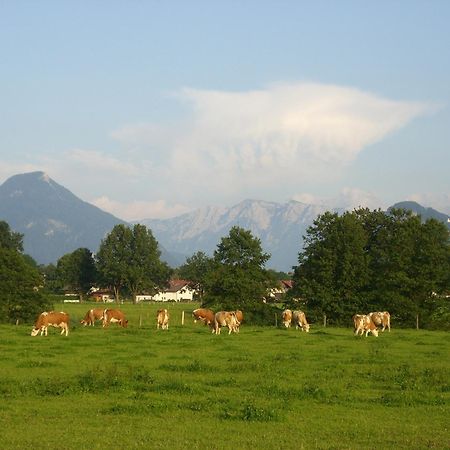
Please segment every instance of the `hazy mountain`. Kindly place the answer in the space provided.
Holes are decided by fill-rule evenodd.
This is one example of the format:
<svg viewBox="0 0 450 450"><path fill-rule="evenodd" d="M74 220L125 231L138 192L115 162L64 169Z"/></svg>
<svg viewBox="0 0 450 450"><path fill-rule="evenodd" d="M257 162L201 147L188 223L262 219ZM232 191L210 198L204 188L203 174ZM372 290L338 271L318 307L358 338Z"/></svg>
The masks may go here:
<svg viewBox="0 0 450 450"><path fill-rule="evenodd" d="M41 264L56 263L60 257L81 247L89 248L93 252L97 251L101 241L112 229L117 224L125 224L126 222L80 199L50 178L44 172L35 172L12 176L0 186L0 220L4 220L10 225L11 229L24 235L24 251ZM181 260L173 258L162 248L162 258L170 264L177 264Z"/></svg>
<svg viewBox="0 0 450 450"><path fill-rule="evenodd" d="M283 204L256 200L246 200L231 207L207 207L169 219L150 219L138 221L151 229L161 248L162 258L173 267L182 264L187 256L191 256L200 250L212 255L222 237L227 235L234 224L251 231L254 236L260 239L264 250L272 255L267 267L288 271L295 265L303 245L303 236L316 217L327 210L342 213L344 209L337 209L324 205L310 205L294 201ZM101 241L112 229L117 224L126 222L78 198L68 190L51 179L42 171L10 177L0 188L0 220L7 221L13 230L24 234L24 250L40 263L54 263L63 255L81 247L87 247L93 252L97 251ZM432 217L446 223L450 230L449 216L430 208L425 208L414 202L400 202L391 207L408 209L422 216L424 220Z"/></svg>
<svg viewBox="0 0 450 450"><path fill-rule="evenodd" d="M171 219L157 220L148 219L140 222L151 228L155 236L161 243L172 251L190 256L200 250L212 255L222 237L228 235L230 228L235 225L251 231L253 235L261 240L263 249L272 255L267 266L271 268L287 271L297 264L298 254L302 247L303 241L302 237L317 215L331 209L325 206L309 205L294 201L283 204L272 202L252 200L246 200L230 208L218 207L206 207Z"/></svg>
<svg viewBox="0 0 450 450"><path fill-rule="evenodd" d="M388 209L394 208L401 209L409 210L418 215L420 215L423 221L433 218L441 222L446 224L448 229L450 230L450 219L448 215L440 212L432 208L428 207L424 207L417 203L413 201L403 201L395 204Z"/></svg>

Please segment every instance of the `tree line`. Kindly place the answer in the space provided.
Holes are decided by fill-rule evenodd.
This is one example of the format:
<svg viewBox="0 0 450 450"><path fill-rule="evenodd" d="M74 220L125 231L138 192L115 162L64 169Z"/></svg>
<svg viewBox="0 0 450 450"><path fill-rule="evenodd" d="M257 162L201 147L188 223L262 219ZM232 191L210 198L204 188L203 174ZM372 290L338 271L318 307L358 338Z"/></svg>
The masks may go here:
<svg viewBox="0 0 450 450"><path fill-rule="evenodd" d="M249 323L273 323L273 316L286 306L304 310L312 322L340 325L348 325L352 314L377 310L389 310L399 324L424 326L449 327L450 259L449 233L445 225L433 219L422 222L419 217L403 210L384 211L361 209L339 215L330 211L320 215L308 229L292 276L294 287L281 304L270 304L267 294L281 279L289 277L285 272L278 273L264 267L271 256L262 249L261 241L248 230L235 226L219 242L212 257L200 251L189 257L182 266L174 269L160 259L161 254L158 243L149 229L139 224L132 226L116 225L102 241L96 254L83 247L61 257L56 265L38 266L31 258L23 254L22 235L12 232L6 222L0 222L0 307L2 321L27 320L49 304L47 294L70 290L78 294L82 300L92 286L111 289L118 301L124 296L135 300L138 293L154 294L166 287L173 276L189 280L193 283L203 306L215 309L241 309L246 311Z"/></svg>
<svg viewBox="0 0 450 450"><path fill-rule="evenodd" d="M329 212L320 215L307 230L304 248L299 254L298 264L294 273L294 288L291 294L291 303L296 299L303 301L312 319L337 324L348 324L353 313L388 310L396 321L407 326L427 326L450 327L450 257L449 232L445 224L434 219L422 222L420 217L402 209L394 209L387 212L362 208L340 215Z"/></svg>

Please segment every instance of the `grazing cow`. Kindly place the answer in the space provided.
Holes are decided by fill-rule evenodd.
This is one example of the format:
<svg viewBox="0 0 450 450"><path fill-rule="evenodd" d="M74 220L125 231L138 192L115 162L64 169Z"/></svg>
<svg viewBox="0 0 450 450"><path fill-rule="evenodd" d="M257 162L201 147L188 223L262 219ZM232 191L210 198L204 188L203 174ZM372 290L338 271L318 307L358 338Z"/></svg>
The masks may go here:
<svg viewBox="0 0 450 450"><path fill-rule="evenodd" d="M105 309L103 315L103 327L107 327L111 323L116 323L121 326L125 328L126 328L128 324L128 319L127 321L124 314L121 310L115 309Z"/></svg>
<svg viewBox="0 0 450 450"><path fill-rule="evenodd" d="M282 319L283 325L287 328L289 328L291 326L292 316L292 311L289 309L287 309L282 312Z"/></svg>
<svg viewBox="0 0 450 450"><path fill-rule="evenodd" d="M38 332L42 336L43 334L48 335L48 327L51 326L62 329L60 334L68 336L69 328L69 315L63 312L56 312L52 311L50 312L43 312L39 315L31 332L31 336L37 336Z"/></svg>
<svg viewBox="0 0 450 450"><path fill-rule="evenodd" d="M200 309L195 309L192 313L194 319L194 323L195 323L199 320L203 322L204 324L210 326L212 329L214 326L215 315L213 311L209 309L199 308Z"/></svg>
<svg viewBox="0 0 450 450"><path fill-rule="evenodd" d="M157 312L157 329L161 328L163 330L167 330L169 325L169 314L167 309L159 309Z"/></svg>
<svg viewBox="0 0 450 450"><path fill-rule="evenodd" d="M292 319L295 325L296 329L300 328L303 331L309 332L310 326L307 321L305 315L303 311L297 310L299 311L293 311L292 315Z"/></svg>
<svg viewBox="0 0 450 450"><path fill-rule="evenodd" d="M354 323L354 334L357 335L361 334L362 336L365 332L367 338L370 331L375 337L378 337L378 331L370 316L371 315L354 315L352 319Z"/></svg>
<svg viewBox="0 0 450 450"><path fill-rule="evenodd" d="M369 313L369 315L376 326L382 326L382 330L380 331L384 332L387 327L389 332L390 332L390 316L389 312L385 311L383 312L373 312Z"/></svg>
<svg viewBox="0 0 450 450"><path fill-rule="evenodd" d="M242 323L243 319L243 312L240 310L236 310L235 313L236 318L237 322L235 331L238 333L239 333L240 329L240 324Z"/></svg>
<svg viewBox="0 0 450 450"><path fill-rule="evenodd" d="M104 310L96 308L97 309L90 309L86 314L83 320L79 322L85 326L93 326L95 325L95 321L99 320L103 321Z"/></svg>
<svg viewBox="0 0 450 450"><path fill-rule="evenodd" d="M221 328L226 326L229 330L230 335L232 331L237 332L237 327L241 324L237 320L235 311L227 312L229 311L220 311L215 314L214 329L213 333L220 334Z"/></svg>

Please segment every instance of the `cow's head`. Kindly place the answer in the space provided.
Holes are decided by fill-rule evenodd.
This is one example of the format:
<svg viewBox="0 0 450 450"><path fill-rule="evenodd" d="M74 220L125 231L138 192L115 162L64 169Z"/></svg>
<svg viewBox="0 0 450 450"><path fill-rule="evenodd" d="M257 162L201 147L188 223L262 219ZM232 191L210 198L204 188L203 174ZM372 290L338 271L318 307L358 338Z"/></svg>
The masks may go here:
<svg viewBox="0 0 450 450"><path fill-rule="evenodd" d="M39 328L33 328L31 332L31 336L37 336L40 330Z"/></svg>

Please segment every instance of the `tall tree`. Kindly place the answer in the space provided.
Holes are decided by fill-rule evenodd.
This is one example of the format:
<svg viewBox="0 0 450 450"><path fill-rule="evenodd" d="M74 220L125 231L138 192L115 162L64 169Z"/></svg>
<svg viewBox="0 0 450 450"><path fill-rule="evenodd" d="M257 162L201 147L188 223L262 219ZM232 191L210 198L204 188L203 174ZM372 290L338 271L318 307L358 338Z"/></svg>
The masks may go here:
<svg viewBox="0 0 450 450"><path fill-rule="evenodd" d="M170 276L171 270L168 265L160 260L160 253L157 242L151 231L143 225L136 224L132 229L122 224L115 226L111 232L101 243L97 257L97 265L103 284L112 287L117 301L119 301L119 295L122 288L127 287L132 294L134 303L137 294L145 290L154 292L166 285Z"/></svg>
<svg viewBox="0 0 450 450"><path fill-rule="evenodd" d="M0 221L0 247L17 251L18 252L23 252L23 235L19 233L12 231L8 223L4 221Z"/></svg>
<svg viewBox="0 0 450 450"><path fill-rule="evenodd" d="M89 290L95 283L97 279L96 268L94 259L90 250L86 248L79 248L73 252L65 255L58 260L57 267L57 272L59 277L65 285L71 290L77 293L82 301Z"/></svg>
<svg viewBox="0 0 450 450"><path fill-rule="evenodd" d="M37 314L52 306L47 297L43 295L40 291L43 282L34 262L30 257L22 254L22 235L11 231L9 226L6 222L0 221L0 321L13 322L20 320L28 321L34 319Z"/></svg>
<svg viewBox="0 0 450 450"><path fill-rule="evenodd" d="M97 267L99 272L101 283L106 287L113 289L116 301L119 302L121 289L126 285L127 268L131 258L131 244L132 234L130 228L123 224L115 225L112 230L101 243L96 257L97 261Z"/></svg>
<svg viewBox="0 0 450 450"><path fill-rule="evenodd" d="M135 303L137 295L145 290L154 293L167 286L171 271L168 265L160 260L161 253L158 247L158 243L150 230L143 225L137 224L132 229L130 246L131 252L131 256L126 273L126 284L132 294L133 299L133 303Z"/></svg>
<svg viewBox="0 0 450 450"><path fill-rule="evenodd" d="M229 235L221 239L214 254L213 268L208 274L205 282L206 296L205 304L219 304L226 308L242 308L247 309L251 304L261 303L267 292L269 278L264 267L270 256L262 250L261 241L253 236L251 232L236 226L230 229Z"/></svg>

